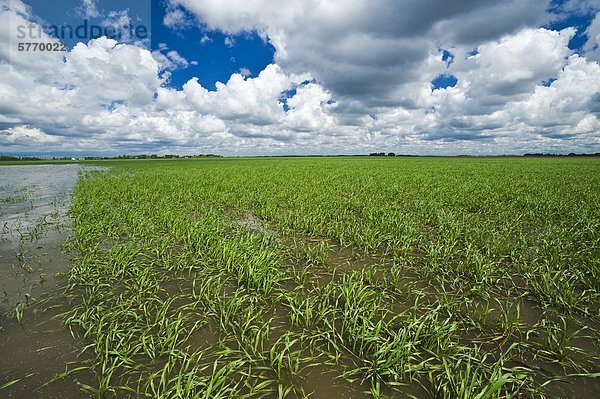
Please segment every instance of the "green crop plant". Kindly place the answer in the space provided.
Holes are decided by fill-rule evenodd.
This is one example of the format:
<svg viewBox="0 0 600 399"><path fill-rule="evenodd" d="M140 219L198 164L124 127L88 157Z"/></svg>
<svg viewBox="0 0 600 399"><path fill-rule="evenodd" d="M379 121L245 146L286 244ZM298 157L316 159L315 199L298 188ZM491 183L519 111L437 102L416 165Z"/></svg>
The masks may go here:
<svg viewBox="0 0 600 399"><path fill-rule="evenodd" d="M97 375L96 383L81 387L99 397L203 398L295 398L332 396L332 387L343 385L355 397L516 398L557 398L564 394L547 381L580 378L595 384L600 354L598 346L600 251L600 178L597 159L513 159L413 158L373 159L343 158L225 159L106 162L112 169L86 172L78 180L71 207L74 231L69 243L75 258L66 292L71 304L61 317L81 346L82 361L72 367L86 367ZM578 384L569 384L572 396L583 395ZM578 347L581 340L589 343L585 351ZM314 376L325 367L330 374Z"/></svg>

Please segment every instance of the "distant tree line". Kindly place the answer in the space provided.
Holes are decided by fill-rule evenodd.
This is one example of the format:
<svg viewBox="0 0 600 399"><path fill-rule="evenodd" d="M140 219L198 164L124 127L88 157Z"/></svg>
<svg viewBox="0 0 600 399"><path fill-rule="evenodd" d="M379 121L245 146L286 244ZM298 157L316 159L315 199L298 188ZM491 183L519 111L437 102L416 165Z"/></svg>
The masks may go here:
<svg viewBox="0 0 600 399"><path fill-rule="evenodd" d="M37 161L41 160L41 158L26 156L20 157L16 156L0 155L0 161Z"/></svg>
<svg viewBox="0 0 600 399"><path fill-rule="evenodd" d="M599 157L600 153L574 153L564 154L542 153L527 153L522 156L527 157ZM383 152L376 152L368 154L371 156L379 156L377 157L386 156L409 157L418 157L418 155L396 154L392 152L387 153ZM485 155L482 157L512 157L515 155L495 155L489 156ZM467 155L459 155L456 157L477 157L479 156Z"/></svg>
<svg viewBox="0 0 600 399"><path fill-rule="evenodd" d="M67 161L90 160L99 160L122 159L165 159L208 158L219 158L223 155L213 154L181 155L171 154L160 155L156 154L140 154L138 155L129 155L107 156L97 156L75 157L68 156L62 157L52 157L51 160L56 161ZM31 156L13 156L0 154L0 161L46 161L51 158L43 158Z"/></svg>
<svg viewBox="0 0 600 399"><path fill-rule="evenodd" d="M129 155L121 155L110 157L103 157L99 156L91 157L85 157L84 160L97 160L120 159L176 159L183 158L181 159L200 158L217 158L222 157L221 155L213 154L182 155L170 154L161 155L155 154L147 154Z"/></svg>
<svg viewBox="0 0 600 399"><path fill-rule="evenodd" d="M523 155L526 157L567 157L565 156L572 157L595 157L600 156L600 153L581 153L579 154L575 153L563 154L541 153L528 153Z"/></svg>
<svg viewBox="0 0 600 399"><path fill-rule="evenodd" d="M373 156L396 156L396 154L392 152L386 154L385 152L381 152L379 153L371 153L368 155Z"/></svg>
<svg viewBox="0 0 600 399"><path fill-rule="evenodd" d="M181 159L204 158L221 158L223 155L213 154L181 155L173 154L157 155L159 154L148 154L128 155L124 154L116 156L89 156L76 158L72 157L55 157L51 160L59 161L82 160L99 160L122 159ZM574 153L564 154L542 153L525 153L523 157L600 157L600 153ZM31 156L12 156L0 154L0 161L43 161L43 158ZM391 152L387 153L383 152L373 152L368 156L384 157L382 156L395 157L418 157L418 155L398 154ZM511 157L511 155L499 155L494 157ZM461 155L458 157L473 157L469 155ZM297 157L304 157L300 155L291 155Z"/></svg>

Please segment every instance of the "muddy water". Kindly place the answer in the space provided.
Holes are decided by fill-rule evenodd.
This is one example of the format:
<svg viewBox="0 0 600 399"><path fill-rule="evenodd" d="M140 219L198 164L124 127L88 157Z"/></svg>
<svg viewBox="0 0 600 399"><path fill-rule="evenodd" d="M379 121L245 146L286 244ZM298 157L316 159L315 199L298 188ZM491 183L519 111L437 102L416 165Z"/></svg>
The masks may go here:
<svg viewBox="0 0 600 399"><path fill-rule="evenodd" d="M10 312L20 303L30 303L43 293L56 288L59 284L56 278L56 273L68 271L68 260L59 247L68 235L66 219L70 196L78 176L80 165L28 165L26 166L0 166L0 313Z"/></svg>
<svg viewBox="0 0 600 399"><path fill-rule="evenodd" d="M80 173L84 168L78 165L29 165L25 166L0 166L0 386L11 385L0 389L0 398L68 398L89 397L80 391L74 374L57 381L50 381L57 375L65 371L67 363L77 360L76 342L62 326L57 315L67 310L67 304L61 293L61 287L65 284L70 262L69 256L61 247L70 233L67 214L71 194Z"/></svg>

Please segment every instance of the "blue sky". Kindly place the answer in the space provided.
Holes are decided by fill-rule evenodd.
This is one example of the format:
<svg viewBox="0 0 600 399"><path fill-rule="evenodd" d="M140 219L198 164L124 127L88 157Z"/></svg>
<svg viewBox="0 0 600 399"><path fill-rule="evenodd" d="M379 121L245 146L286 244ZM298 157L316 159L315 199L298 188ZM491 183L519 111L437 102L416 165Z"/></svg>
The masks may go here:
<svg viewBox="0 0 600 399"><path fill-rule="evenodd" d="M95 2L97 14L86 14L86 9L82 0L62 0L59 2L52 2L41 0L30 0L25 3L31 7L33 19L47 25L60 27L64 25L68 25L74 27L82 26L86 19L89 25L94 25L101 26L102 22L108 19L111 12L121 12L127 9L127 13L132 19L133 26L145 25L150 30L151 13L150 0L129 0L125 2L117 0L104 0ZM67 45L72 46L80 41L77 37L73 37L60 35L60 39ZM92 39L89 28L81 32L86 32L84 39Z"/></svg>
<svg viewBox="0 0 600 399"><path fill-rule="evenodd" d="M198 65L191 65L184 69L180 69L174 72L169 83L173 87L181 88L190 78L197 77L204 87L214 90L216 81L226 82L232 74L244 69L251 73L246 76L254 77L273 61L274 49L269 43L263 40L254 32L250 32L237 35L226 35L220 32L211 32L200 24L194 24L177 29L166 27L163 22L167 8L161 0L152 0L152 31L153 37L152 44L153 50L158 49L160 43L166 43L170 50L176 51L187 59L197 61ZM194 17L188 14L188 17L191 21ZM226 45L226 40L233 41Z"/></svg>
<svg viewBox="0 0 600 399"><path fill-rule="evenodd" d="M150 38L121 36L119 45L103 37L92 43L89 38L59 38L70 47L66 54L24 54L15 50L17 40L10 33L10 56L0 60L7 95L0 97L0 152L55 154L72 151L84 154L115 154L132 152L185 153L214 152L235 155L366 153L379 150L420 154L494 154L536 152L600 152L599 133L600 85L598 81L600 28L600 0L542 0L497 2L462 0L457 2L425 1L361 0L335 3L307 0L285 3L268 0L223 2L216 0L65 0L54 4L43 0L2 0L10 5L2 11L2 18L23 23L80 26L85 18L89 25L104 27L128 23L149 30ZM39 113L30 113L31 101Z"/></svg>

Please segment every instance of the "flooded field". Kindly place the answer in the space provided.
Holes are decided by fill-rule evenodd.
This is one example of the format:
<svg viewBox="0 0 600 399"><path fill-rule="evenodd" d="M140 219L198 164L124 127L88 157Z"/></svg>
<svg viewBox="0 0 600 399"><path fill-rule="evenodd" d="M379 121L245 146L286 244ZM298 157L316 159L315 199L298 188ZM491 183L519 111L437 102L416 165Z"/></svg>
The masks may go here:
<svg viewBox="0 0 600 399"><path fill-rule="evenodd" d="M73 193L72 201L52 198L38 202L43 211L19 201L20 185L9 191L6 210L9 233L5 234L9 284L5 296L0 365L0 396L54 398L408 398L427 399L573 398L596 399L600 390L600 279L600 213L600 163L592 159L536 159L298 159L244 159L110 162L111 170L91 170L56 192ZM59 248L68 235L69 251ZM21 220L26 215L38 223Z"/></svg>

